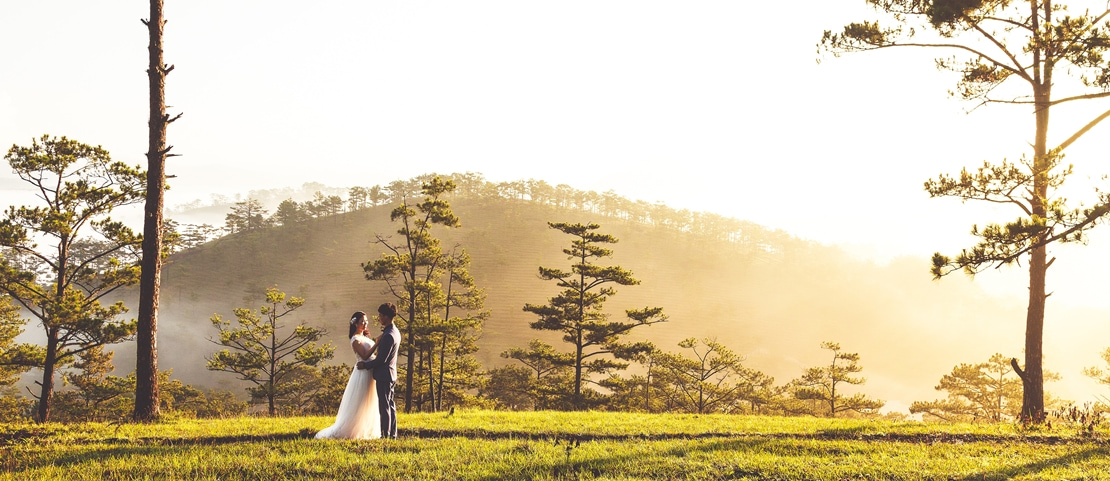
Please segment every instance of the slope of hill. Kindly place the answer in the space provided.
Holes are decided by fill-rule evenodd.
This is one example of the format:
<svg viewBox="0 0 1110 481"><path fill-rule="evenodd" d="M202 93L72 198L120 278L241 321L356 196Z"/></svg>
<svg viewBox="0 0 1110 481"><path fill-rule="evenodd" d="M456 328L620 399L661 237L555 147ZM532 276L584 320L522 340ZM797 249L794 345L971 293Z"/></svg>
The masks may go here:
<svg viewBox="0 0 1110 481"><path fill-rule="evenodd" d="M838 249L796 239L781 233L758 232L759 244L721 241L579 211L512 199L454 199L451 203L463 227L433 231L447 247L458 245L472 255L472 274L488 295L486 307L493 311L480 342L479 360L489 368L504 363L498 353L537 337L563 348L557 337L528 328L535 316L521 311L524 303L542 303L557 292L557 286L538 277L538 266L567 268L569 262L561 251L571 238L546 226L548 221L596 222L619 239L610 262L631 270L642 284L620 287L606 306L613 317L623 317L624 308L662 306L670 322L637 329L633 338L651 340L665 350L678 351L677 343L685 337L714 338L747 357L746 364L774 376L779 384L800 376L805 367L827 364L832 358L818 347L822 341L839 341L846 352L860 352L867 384L858 390L889 401L888 409L903 411L910 402L941 397L931 388L958 363L985 361L995 351L1020 357L1024 307L985 295L974 283L958 276L936 283L929 278L926 258L900 258L884 266L856 261ZM384 252L374 235L392 236L398 227L389 221L390 206L380 206L288 226L227 236L173 256L163 272L159 338L160 368L173 368L176 377L195 384L219 385L232 382L231 376L204 371L204 358L218 347L207 340L216 333L208 320L215 312L230 318L233 307L258 307L268 285L308 299L294 318L329 329L329 337L339 348L335 362L350 362L345 337L348 315L357 310L369 311L388 299L381 282L365 281L360 265ZM129 344L118 349L116 366L132 365Z"/></svg>

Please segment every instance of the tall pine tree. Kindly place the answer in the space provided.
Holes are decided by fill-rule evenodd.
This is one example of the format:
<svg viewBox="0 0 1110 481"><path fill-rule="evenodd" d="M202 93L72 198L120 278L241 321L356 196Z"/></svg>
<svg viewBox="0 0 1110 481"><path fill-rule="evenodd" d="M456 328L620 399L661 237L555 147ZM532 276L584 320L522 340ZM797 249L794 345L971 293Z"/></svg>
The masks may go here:
<svg viewBox="0 0 1110 481"><path fill-rule="evenodd" d="M1083 12L1069 12L1066 3L1049 0L999 1L967 0L866 0L885 19L852 23L839 32L825 31L818 48L834 55L900 47L937 49L946 53L935 61L938 68L959 74L955 94L980 106L992 104L1026 107L1032 126L1031 151L1018 162L1004 160L953 176L943 175L924 184L930 196L984 201L1012 206L1019 215L1015 221L972 229L979 243L954 257L936 253L933 258L933 275L938 278L960 269L970 274L1027 258L1029 278L1024 370L1014 358L1010 361L1023 383L1022 417L1028 421L1043 421L1045 416L1042 344L1046 301L1046 273L1051 264L1047 250L1051 243L1085 242L1085 233L1110 211L1110 193L1095 191L1090 207L1070 205L1058 192L1072 169L1061 162L1066 149L1110 115L1109 109L1056 141L1049 141L1049 118L1055 107L1090 103L1110 96L1110 4L1082 5Z"/></svg>
<svg viewBox="0 0 1110 481"><path fill-rule="evenodd" d="M166 185L165 162L172 147L166 145L167 127L182 115L170 117L166 110L165 97L165 78L174 67L163 62L163 33L166 22L163 16L163 0L150 0L150 18L143 21L148 30L149 41L148 50L149 63L147 71L149 90L149 106L147 168L143 244L139 305L137 324L136 374L135 407L132 417L137 421L152 421L159 415L159 373L157 365L157 317L160 292L160 279L164 248L163 204Z"/></svg>

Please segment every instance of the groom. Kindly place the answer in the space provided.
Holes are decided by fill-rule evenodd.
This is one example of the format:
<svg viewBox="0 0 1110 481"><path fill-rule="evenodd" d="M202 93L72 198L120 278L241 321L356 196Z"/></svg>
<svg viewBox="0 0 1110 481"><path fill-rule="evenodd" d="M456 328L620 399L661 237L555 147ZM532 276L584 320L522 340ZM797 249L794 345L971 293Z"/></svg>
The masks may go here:
<svg viewBox="0 0 1110 481"><path fill-rule="evenodd" d="M396 363L400 336L398 329L392 324L397 312L394 303L385 303L378 307L378 315L377 319L382 328L383 333L377 346L377 356L369 361L360 361L355 364L358 369L372 369L372 376L376 383L376 387L381 421L381 433L383 438L397 439L396 412L396 406L394 398L394 387L397 377Z"/></svg>

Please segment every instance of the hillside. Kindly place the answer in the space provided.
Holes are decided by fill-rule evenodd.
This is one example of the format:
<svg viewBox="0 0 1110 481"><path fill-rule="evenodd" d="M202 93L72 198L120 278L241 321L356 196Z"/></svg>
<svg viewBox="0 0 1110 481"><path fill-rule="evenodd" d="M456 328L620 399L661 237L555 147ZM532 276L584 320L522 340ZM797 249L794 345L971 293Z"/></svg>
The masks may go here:
<svg viewBox="0 0 1110 481"><path fill-rule="evenodd" d="M903 258L882 266L854 260L839 249L803 241L780 232L759 231L759 244L723 241L579 211L512 199L452 199L463 227L435 232L447 247L457 244L473 256L472 273L487 295L487 307L493 312L480 342L479 360L489 368L504 362L498 354L538 336L560 347L559 339L528 328L535 316L521 311L524 303L542 303L558 291L554 284L538 279L537 266L564 267L570 265L561 251L571 238L546 226L547 221L596 222L619 239L611 262L632 271L642 284L622 287L606 306L612 316L621 316L627 307L662 306L671 322L638 329L635 337L650 339L665 350L678 351L677 342L686 337L714 337L747 358L746 365L774 376L778 385L799 376L805 368L830 361L819 345L824 340L840 342L846 352L859 352L868 383L860 390L889 402L888 409L903 411L911 401L938 398L932 386L957 363L985 361L995 351L1020 356L1024 307L986 296L973 282L958 276L936 283L929 278L926 258ZM265 288L272 285L308 300L295 318L327 328L332 342L344 347L347 319L354 310L371 310L387 299L383 283L364 280L360 263L379 257L382 248L372 242L375 234L392 235L398 227L389 221L390 206L380 206L288 226L227 236L173 256L163 272L159 336L160 368L174 368L175 377L197 384L234 385L232 376L204 371L204 357L217 348L208 340L215 332L208 320L214 312L230 318L233 307L259 307ZM129 344L119 348L116 365L130 366ZM348 353L340 348L334 363L350 361Z"/></svg>

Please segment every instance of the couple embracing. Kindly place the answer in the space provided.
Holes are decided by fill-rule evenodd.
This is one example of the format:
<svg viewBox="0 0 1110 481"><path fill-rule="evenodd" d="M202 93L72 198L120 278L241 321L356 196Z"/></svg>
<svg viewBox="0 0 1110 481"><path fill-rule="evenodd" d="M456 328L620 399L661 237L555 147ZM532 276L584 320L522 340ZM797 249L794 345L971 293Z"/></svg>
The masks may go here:
<svg viewBox="0 0 1110 481"><path fill-rule="evenodd" d="M400 335L393 322L397 312L394 303L385 303L378 307L377 323L382 327L382 334L375 339L370 338L369 320L364 312L360 311L353 314L350 321L349 336L352 348L359 359L345 388L334 424L316 434L316 438L348 439L397 438L394 388L397 378L396 364Z"/></svg>

